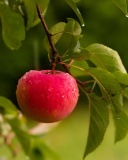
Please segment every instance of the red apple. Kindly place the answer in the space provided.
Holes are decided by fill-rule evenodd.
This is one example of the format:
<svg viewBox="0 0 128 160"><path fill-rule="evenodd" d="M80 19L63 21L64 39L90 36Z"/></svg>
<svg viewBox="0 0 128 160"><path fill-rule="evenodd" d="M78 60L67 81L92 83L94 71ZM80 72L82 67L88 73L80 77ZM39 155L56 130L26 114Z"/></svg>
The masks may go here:
<svg viewBox="0 0 128 160"><path fill-rule="evenodd" d="M65 118L72 112L76 105L78 100L79 92L76 81L70 74L55 70L53 74L51 70L43 70L41 71L31 70L19 79L16 92L18 104L25 115L36 121L43 122L47 123L54 122L61 120Z"/></svg>

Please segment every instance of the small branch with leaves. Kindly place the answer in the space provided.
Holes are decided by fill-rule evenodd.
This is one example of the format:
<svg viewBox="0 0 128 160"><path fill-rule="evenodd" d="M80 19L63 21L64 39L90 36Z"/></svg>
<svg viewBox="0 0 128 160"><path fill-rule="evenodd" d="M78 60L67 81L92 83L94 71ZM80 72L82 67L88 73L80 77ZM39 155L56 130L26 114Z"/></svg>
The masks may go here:
<svg viewBox="0 0 128 160"><path fill-rule="evenodd" d="M50 38L58 33L54 34L52 34L50 33L44 18L42 14L41 9L39 3L37 3L37 9L38 15L41 21L45 31L50 45L52 50L52 58L53 56L52 60L51 65L52 63L52 73L54 73L54 69L55 69L57 63L63 64L61 65L64 67L65 71L71 75L70 71L69 70L67 65L63 63L62 62L61 57L60 57L58 52L55 46L52 41L52 38ZM78 84L81 84L79 85L84 86L84 89L88 92L92 92L87 88L85 86L85 84L88 84L86 83L84 83L75 78Z"/></svg>

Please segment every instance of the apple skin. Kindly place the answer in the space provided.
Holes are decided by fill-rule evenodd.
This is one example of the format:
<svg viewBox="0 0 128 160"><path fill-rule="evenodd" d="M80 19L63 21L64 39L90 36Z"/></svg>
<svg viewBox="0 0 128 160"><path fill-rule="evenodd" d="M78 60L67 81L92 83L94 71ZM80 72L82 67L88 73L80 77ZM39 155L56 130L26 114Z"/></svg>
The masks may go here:
<svg viewBox="0 0 128 160"><path fill-rule="evenodd" d="M19 106L24 114L34 120L40 122L49 123L59 121L65 118L72 112L76 105L78 100L79 92L76 81L70 74L55 70L53 74L52 74L51 70L43 70L39 71L35 70L31 70L19 79L16 92L17 99Z"/></svg>

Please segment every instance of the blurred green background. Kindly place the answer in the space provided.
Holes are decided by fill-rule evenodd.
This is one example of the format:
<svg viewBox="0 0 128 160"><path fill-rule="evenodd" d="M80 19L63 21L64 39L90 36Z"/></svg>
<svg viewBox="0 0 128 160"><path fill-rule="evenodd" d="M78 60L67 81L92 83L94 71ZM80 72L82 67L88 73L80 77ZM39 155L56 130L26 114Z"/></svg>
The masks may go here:
<svg viewBox="0 0 128 160"><path fill-rule="evenodd" d="M128 70L128 52L127 54L128 46L128 19L120 10L111 0L92 0L94 1L86 0L82 0L77 4L82 14L85 21L85 27L82 28L82 34L85 36L80 40L82 48L94 43L100 43L105 45L117 51L122 59L124 65ZM32 69L51 69L47 56L47 52L43 49L43 40L45 36L44 30L41 24L27 31L25 41L23 41L22 47L18 50L12 51L6 47L2 39L2 33L1 22L0 25L0 95L6 97L10 99L17 105L16 97L15 93L18 80L24 73ZM81 160L84 150L86 142L88 130L89 120L88 110L87 106L87 102L82 94L81 94L78 105L73 113L65 120L60 123L60 125L50 132L45 138L47 143L56 151L60 153L65 160ZM106 160L110 159L121 160L128 160L128 144L128 136L121 142L114 145L114 126L110 117L110 125L108 129L103 142L101 146L97 150L87 157L87 160L93 160L102 159ZM67 22L67 18L73 18L78 20L75 14L70 7L66 4L64 0L59 1L55 0L50 2L49 7L46 14L45 19L48 26L50 28L55 24L61 21ZM0 155L10 154L5 147L4 149L0 148ZM63 52L62 43L58 47L59 53ZM25 159L22 152L18 159ZM61 70L63 69L59 66L56 68ZM126 105L127 108L127 102Z"/></svg>

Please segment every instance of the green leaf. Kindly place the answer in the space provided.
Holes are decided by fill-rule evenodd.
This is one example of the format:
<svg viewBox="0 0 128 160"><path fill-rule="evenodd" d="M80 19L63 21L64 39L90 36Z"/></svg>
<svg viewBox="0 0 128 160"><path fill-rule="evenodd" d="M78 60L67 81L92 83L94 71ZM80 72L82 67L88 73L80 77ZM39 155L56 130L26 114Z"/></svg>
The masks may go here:
<svg viewBox="0 0 128 160"><path fill-rule="evenodd" d="M74 11L78 17L80 21L82 26L86 25L84 23L84 22L83 18L81 14L74 1L72 0L65 0L67 3Z"/></svg>
<svg viewBox="0 0 128 160"><path fill-rule="evenodd" d="M128 116L123 112L121 112L119 119L113 110L112 114L113 112L113 116L115 127L115 142L117 142L123 139L126 135L128 131Z"/></svg>
<svg viewBox="0 0 128 160"><path fill-rule="evenodd" d="M92 93L90 94L88 94L89 101L90 115L89 134L88 132L88 135L87 144L85 152L84 157L86 156L97 148L101 143L103 139L104 135L106 131L106 129L109 123L109 119L108 104L105 100L103 100L96 95Z"/></svg>
<svg viewBox="0 0 128 160"><path fill-rule="evenodd" d="M30 153L29 153L32 160L38 160L36 159L41 160L62 160L62 158L55 152L46 145L43 140L35 138L34 138L32 142L31 147Z"/></svg>
<svg viewBox="0 0 128 160"><path fill-rule="evenodd" d="M72 49L76 48L79 41L79 39L83 37L83 35L72 35L70 43L69 49Z"/></svg>
<svg viewBox="0 0 128 160"><path fill-rule="evenodd" d="M21 46L21 42L25 39L25 32L24 21L21 15L11 10L6 4L0 3L0 16L2 24L2 34L4 41L9 48L12 49L17 49Z"/></svg>
<svg viewBox="0 0 128 160"><path fill-rule="evenodd" d="M16 107L11 101L4 97L0 96L0 108L1 106L4 110L4 114L9 116L9 115L13 117L15 117L17 114L17 108Z"/></svg>
<svg viewBox="0 0 128 160"><path fill-rule="evenodd" d="M36 6L37 0L33 0L31 3L31 0L24 0L24 2L27 14L27 30L34 26L40 22L40 20L37 13L37 9ZM46 1L39 0L38 1L40 5L40 6L43 16L45 15L48 5L50 0L44 0Z"/></svg>
<svg viewBox="0 0 128 160"><path fill-rule="evenodd" d="M71 55L71 59L72 59L80 61L87 60L89 59L91 55L89 51L87 49L83 48L81 48L73 50L72 54Z"/></svg>
<svg viewBox="0 0 128 160"><path fill-rule="evenodd" d="M65 29L66 23L62 22L60 22L56 24L50 29L50 33L54 35L53 37L52 35L52 41L54 45L57 43L62 34ZM43 43L45 49L49 52L50 48L51 48L48 41L47 37L45 37Z"/></svg>
<svg viewBox="0 0 128 160"><path fill-rule="evenodd" d="M124 95L128 100L128 87L126 87L124 91Z"/></svg>
<svg viewBox="0 0 128 160"><path fill-rule="evenodd" d="M69 36L65 38L69 39L66 41L68 41L69 49L71 49L75 48L79 40L80 37L81 39L82 35L80 35L81 31L81 28L78 22L71 18L66 19L68 20L68 23L67 24L63 22L60 22L56 24L49 30L52 35L53 35L52 37L52 41L54 45L57 43L62 35L62 34L67 35ZM45 37L43 43L44 48L49 52L50 48L51 48L48 41L47 37Z"/></svg>
<svg viewBox="0 0 128 160"><path fill-rule="evenodd" d="M121 111L123 106L123 99L122 90L119 83L118 82L114 76L109 72L100 68L90 68L85 71L85 72L92 76L96 81L99 86L104 97L106 99L112 104L115 109L116 113L119 114L120 114Z"/></svg>
<svg viewBox="0 0 128 160"><path fill-rule="evenodd" d="M119 71L114 72L113 74L116 78L118 81L118 82L123 84L128 85L128 74L127 73L123 73Z"/></svg>
<svg viewBox="0 0 128 160"><path fill-rule="evenodd" d="M83 35L81 35L81 30L82 32L81 27L77 21L71 18L66 19L68 20L68 24L67 22L65 29L65 33L70 34L68 35L72 35L69 37L70 41L69 49L74 49L77 45L79 41L79 39L83 37Z"/></svg>
<svg viewBox="0 0 128 160"><path fill-rule="evenodd" d="M121 60L118 53L110 48L105 46L101 44L93 44L89 46L85 49L89 50L92 55L90 58L91 61L98 67L102 68L111 72L120 71L124 73L126 73L126 69L125 69Z"/></svg>
<svg viewBox="0 0 128 160"><path fill-rule="evenodd" d="M24 0L24 4L26 8L27 16L27 31L30 27L31 28L32 25L34 21L37 14L36 6L37 0L33 0L31 3L31 0Z"/></svg>
<svg viewBox="0 0 128 160"><path fill-rule="evenodd" d="M126 16L127 14L127 5L126 0L112 0L125 14Z"/></svg>
<svg viewBox="0 0 128 160"><path fill-rule="evenodd" d="M84 82L88 80L90 76L85 72L82 71L76 68L72 67L69 68L69 69L71 73L73 76L74 77L75 77L81 81ZM71 65L76 66L82 68L86 70L88 67L89 69L89 67L86 61L76 61L74 60Z"/></svg>
<svg viewBox="0 0 128 160"><path fill-rule="evenodd" d="M74 35L80 35L82 30L80 24L75 20L71 18L67 18L68 22L65 28L65 31L70 33Z"/></svg>

